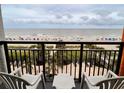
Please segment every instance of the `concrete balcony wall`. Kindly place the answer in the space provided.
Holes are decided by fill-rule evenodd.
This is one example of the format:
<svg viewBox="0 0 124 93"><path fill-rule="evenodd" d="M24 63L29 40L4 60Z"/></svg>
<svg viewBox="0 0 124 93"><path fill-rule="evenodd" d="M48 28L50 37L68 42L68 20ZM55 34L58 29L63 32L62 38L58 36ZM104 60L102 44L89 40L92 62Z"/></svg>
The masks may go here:
<svg viewBox="0 0 124 93"><path fill-rule="evenodd" d="M5 54L3 45L0 45L0 73L2 71L3 72L7 72L6 60L5 59ZM6 38L5 37L3 26L2 16L1 5L0 6L0 41L2 41Z"/></svg>
<svg viewBox="0 0 124 93"><path fill-rule="evenodd" d="M7 67L5 58L5 54L3 45L0 45L0 72L7 72ZM0 41L4 40L5 38L3 27L2 15L1 6L0 4ZM2 82L0 79L0 86Z"/></svg>

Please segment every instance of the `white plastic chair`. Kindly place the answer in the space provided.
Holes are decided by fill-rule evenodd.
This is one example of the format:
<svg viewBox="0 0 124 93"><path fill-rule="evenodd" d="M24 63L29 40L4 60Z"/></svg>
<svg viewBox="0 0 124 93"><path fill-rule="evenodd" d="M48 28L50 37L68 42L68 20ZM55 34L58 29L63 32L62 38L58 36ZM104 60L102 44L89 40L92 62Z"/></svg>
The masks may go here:
<svg viewBox="0 0 124 93"><path fill-rule="evenodd" d="M8 73L0 72L0 77L2 81L6 88L11 89L36 89L37 88L40 81L42 81L42 84L43 88L46 88L45 83L44 77L42 73L40 73L37 75L26 74L22 75L21 72L21 68L18 68L18 69L9 74Z"/></svg>
<svg viewBox="0 0 124 93"><path fill-rule="evenodd" d="M94 85L100 88L98 89L124 89L124 76L119 76L121 77L117 77L109 78L105 80L103 80L95 84L97 85Z"/></svg>
<svg viewBox="0 0 124 93"><path fill-rule="evenodd" d="M124 77L120 77L116 75L116 74L109 70L106 75L100 76L87 76L85 72L83 73L81 81L80 88L83 88L84 86L84 82L86 82L86 83L88 87L88 88L93 89L97 89L102 88L105 89L103 88L107 89L105 88L111 88L109 89L114 88L121 88L123 87L118 87L116 86L120 86L119 83L120 81L120 84L124 82Z"/></svg>

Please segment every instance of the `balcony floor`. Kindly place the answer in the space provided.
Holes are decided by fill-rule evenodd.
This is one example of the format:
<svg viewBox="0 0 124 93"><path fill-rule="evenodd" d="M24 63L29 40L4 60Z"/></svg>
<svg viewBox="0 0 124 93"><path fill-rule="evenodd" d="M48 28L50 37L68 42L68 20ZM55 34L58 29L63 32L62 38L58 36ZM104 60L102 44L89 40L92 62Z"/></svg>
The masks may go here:
<svg viewBox="0 0 124 93"><path fill-rule="evenodd" d="M52 87L52 81L47 81L46 84L47 89L54 89L56 88ZM75 81L75 83L76 87L73 89L80 89L80 83L77 81ZM38 89L42 89L42 82L40 82L37 88ZM0 85L0 89L5 89L4 85L2 85L4 84ZM85 90L86 88L86 86L84 85Z"/></svg>
<svg viewBox="0 0 124 93"><path fill-rule="evenodd" d="M56 88L52 87L52 83L54 82L51 81L47 81L46 84L47 89L54 89ZM75 83L76 87L73 89L79 89L80 83L77 81L75 81ZM41 87L42 83L40 81L38 88L39 89L43 88Z"/></svg>

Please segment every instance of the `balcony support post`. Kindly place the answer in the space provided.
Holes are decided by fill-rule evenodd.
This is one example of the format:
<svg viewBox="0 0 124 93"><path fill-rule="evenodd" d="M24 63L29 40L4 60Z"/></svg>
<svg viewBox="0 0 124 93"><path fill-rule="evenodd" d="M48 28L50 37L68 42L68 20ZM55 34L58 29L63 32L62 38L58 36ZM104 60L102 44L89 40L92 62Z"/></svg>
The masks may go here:
<svg viewBox="0 0 124 93"><path fill-rule="evenodd" d="M120 72L119 72L122 59L123 47L124 46L123 42L122 42L119 47L119 48L118 61L117 60L116 70L115 72L118 76Z"/></svg>

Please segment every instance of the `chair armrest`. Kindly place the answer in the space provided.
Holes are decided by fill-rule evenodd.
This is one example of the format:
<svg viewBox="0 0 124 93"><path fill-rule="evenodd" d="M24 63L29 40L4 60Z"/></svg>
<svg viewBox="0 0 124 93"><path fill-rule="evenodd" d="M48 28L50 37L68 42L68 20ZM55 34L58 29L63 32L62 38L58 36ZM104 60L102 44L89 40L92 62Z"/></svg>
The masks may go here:
<svg viewBox="0 0 124 93"><path fill-rule="evenodd" d="M95 84L91 83L88 78L88 77L85 72L83 73L84 81L86 79L88 83L92 86L95 86Z"/></svg>
<svg viewBox="0 0 124 93"><path fill-rule="evenodd" d="M38 73L40 74L33 76L36 78L33 82L29 82L31 86L33 86L39 82L39 80L41 80L43 85L43 88L47 88L46 87L44 76L42 72Z"/></svg>
<svg viewBox="0 0 124 93"><path fill-rule="evenodd" d="M35 75L35 78L37 78L35 81L31 82L30 83L31 86L35 85L39 80L42 76L42 72L37 75Z"/></svg>
<svg viewBox="0 0 124 93"><path fill-rule="evenodd" d="M117 75L110 70L109 70L107 74L104 76L108 78L112 76L113 77L119 77Z"/></svg>
<svg viewBox="0 0 124 93"><path fill-rule="evenodd" d="M37 75L37 80L31 83L30 82L31 86L32 86L36 84L41 77L41 79L43 87L43 89L46 89L46 84L44 74L42 72Z"/></svg>
<svg viewBox="0 0 124 93"><path fill-rule="evenodd" d="M21 67L18 68L9 74L13 75L16 75L20 77L22 76L21 71Z"/></svg>
<svg viewBox="0 0 124 93"><path fill-rule="evenodd" d="M44 74L41 75L41 76L43 88L46 89L46 84Z"/></svg>
<svg viewBox="0 0 124 93"><path fill-rule="evenodd" d="M84 82L85 80L87 84L88 83L92 86L96 86L90 82L88 78L88 77L85 72L83 72L80 85L81 90L84 86Z"/></svg>

